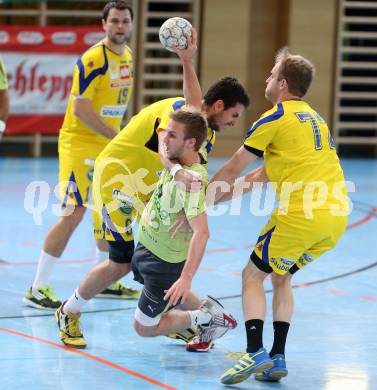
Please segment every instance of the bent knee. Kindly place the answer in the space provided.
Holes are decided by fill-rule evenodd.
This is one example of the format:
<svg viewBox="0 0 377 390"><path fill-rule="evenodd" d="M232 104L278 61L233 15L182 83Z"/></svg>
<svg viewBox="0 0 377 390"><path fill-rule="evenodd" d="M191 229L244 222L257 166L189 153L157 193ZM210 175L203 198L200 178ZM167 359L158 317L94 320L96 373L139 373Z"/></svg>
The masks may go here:
<svg viewBox="0 0 377 390"><path fill-rule="evenodd" d="M134 328L138 335L142 337L153 337L157 335L156 328L157 330L157 325L151 326L147 326L143 325L136 319L134 319Z"/></svg>
<svg viewBox="0 0 377 390"><path fill-rule="evenodd" d="M159 322L160 324L161 314L153 318L145 314L141 311L138 306L135 311L134 318L134 328L138 335L142 337L153 337L159 335L158 330Z"/></svg>
<svg viewBox="0 0 377 390"><path fill-rule="evenodd" d="M271 283L272 283L274 287L278 287L283 286L287 284L290 284L292 275L289 273L284 274L286 275L279 275L274 272L270 274L271 279Z"/></svg>

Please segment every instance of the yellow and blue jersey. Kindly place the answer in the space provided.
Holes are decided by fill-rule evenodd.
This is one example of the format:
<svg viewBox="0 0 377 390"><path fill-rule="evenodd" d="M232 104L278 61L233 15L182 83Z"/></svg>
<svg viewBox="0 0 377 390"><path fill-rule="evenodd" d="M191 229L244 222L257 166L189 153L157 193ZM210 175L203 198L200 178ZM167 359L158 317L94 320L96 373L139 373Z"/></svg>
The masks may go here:
<svg viewBox="0 0 377 390"><path fill-rule="evenodd" d="M153 152L158 153L158 131L166 128L170 120L170 113L185 108L185 99L182 97L174 97L161 100L150 105L142 109L138 114L134 116L124 129L118 134L101 155L100 158L109 157L121 157L125 152L130 153L137 147L145 147ZM215 130L208 129L207 141L205 141L200 151L204 159L207 161L207 155L212 149L215 139Z"/></svg>
<svg viewBox="0 0 377 390"><path fill-rule="evenodd" d="M126 47L122 55L112 52L102 41L89 49L77 60L74 70L72 86L66 113L59 137L59 152L72 154L80 156L95 156L108 144L109 139L97 133L88 127L73 114L73 103L75 98L85 98L90 100L95 111L104 121L115 129L120 129L121 122L132 92L133 76L133 63L131 49Z"/></svg>
<svg viewBox="0 0 377 390"><path fill-rule="evenodd" d="M310 107L306 102L297 100L289 100L277 104L270 110L264 113L252 126L246 136L244 147L251 152L259 156L264 155L266 170L270 181L276 183L276 191L281 209L287 208L291 211L303 209L306 196L312 196L314 190L319 209L329 209L334 204L345 206L339 199L347 199L343 173L335 148L335 145L327 125L317 112ZM326 185L320 190L315 189L319 181ZM289 187L295 185L294 191L290 192ZM311 190L310 185L314 186Z"/></svg>

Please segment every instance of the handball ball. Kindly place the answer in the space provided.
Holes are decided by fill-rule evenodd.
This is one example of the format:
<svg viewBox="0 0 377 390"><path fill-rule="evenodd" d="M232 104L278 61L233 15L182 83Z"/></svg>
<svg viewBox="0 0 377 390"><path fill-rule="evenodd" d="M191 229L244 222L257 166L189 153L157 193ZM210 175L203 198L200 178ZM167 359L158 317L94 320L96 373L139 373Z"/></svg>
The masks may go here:
<svg viewBox="0 0 377 390"><path fill-rule="evenodd" d="M159 38L161 43L168 51L175 51L171 49L174 45L180 49L187 49L187 40L186 35L192 36L192 25L186 19L178 17L173 17L165 21L162 25L159 32Z"/></svg>

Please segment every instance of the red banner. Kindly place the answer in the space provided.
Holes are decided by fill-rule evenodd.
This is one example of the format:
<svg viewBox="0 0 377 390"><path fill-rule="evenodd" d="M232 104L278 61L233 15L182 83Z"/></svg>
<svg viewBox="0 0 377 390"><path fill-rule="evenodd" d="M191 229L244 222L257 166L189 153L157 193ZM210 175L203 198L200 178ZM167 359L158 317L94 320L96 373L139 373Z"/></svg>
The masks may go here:
<svg viewBox="0 0 377 390"><path fill-rule="evenodd" d="M10 99L10 113L8 121L6 134L28 134L38 132L44 134L57 134L62 123L71 87L73 70L77 59L84 51L104 37L104 33L100 28L88 27L57 27L53 26L41 27L17 26L0 26L0 52L6 67L9 85Z"/></svg>

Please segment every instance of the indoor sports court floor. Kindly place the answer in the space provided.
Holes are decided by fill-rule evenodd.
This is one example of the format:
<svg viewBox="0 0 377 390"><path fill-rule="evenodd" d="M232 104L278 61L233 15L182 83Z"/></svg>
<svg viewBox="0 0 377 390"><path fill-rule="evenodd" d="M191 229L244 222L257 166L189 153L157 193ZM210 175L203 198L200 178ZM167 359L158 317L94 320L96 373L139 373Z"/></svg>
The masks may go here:
<svg viewBox="0 0 377 390"><path fill-rule="evenodd" d="M47 230L56 218L53 213L58 203L52 191L56 182L58 166L56 159L15 159L1 158L0 163L0 371L0 390L101 389L172 389L209 390L225 388L217 380L245 347L240 295L241 278L240 273L266 217L249 216L250 197L243 199L241 216L210 217L211 237L204 260L192 287L203 297L207 294L220 298L222 302L237 318L239 326L217 342L214 349L207 353L188 353L180 342L165 338L143 339L137 336L132 327L134 302L98 299L93 299L87 307L82 319L82 325L88 344L87 350L77 351L62 347L53 314L25 307L22 303L22 297L33 280L38 256ZM376 334L377 310L377 160L342 160L346 178L355 182L356 191L350 195L354 205L347 231L336 248L296 275L294 279L296 307L286 352L289 376L279 384L258 383L253 378L233 387L237 389L377 390L377 338ZM52 283L59 297L66 299L94 263L91 219L88 215L73 237L60 263L53 274ZM25 188L33 180L47 182L51 190L49 197L32 199L24 204ZM272 331L269 316L265 331L265 347L270 348ZM29 213L37 208L38 202L43 211L40 215ZM219 159L211 162L211 172L220 164ZM129 276L125 281L136 286Z"/></svg>

